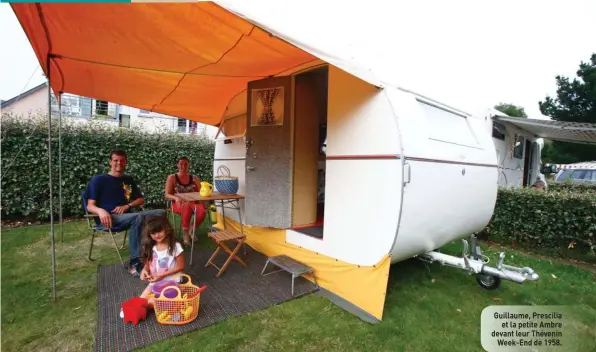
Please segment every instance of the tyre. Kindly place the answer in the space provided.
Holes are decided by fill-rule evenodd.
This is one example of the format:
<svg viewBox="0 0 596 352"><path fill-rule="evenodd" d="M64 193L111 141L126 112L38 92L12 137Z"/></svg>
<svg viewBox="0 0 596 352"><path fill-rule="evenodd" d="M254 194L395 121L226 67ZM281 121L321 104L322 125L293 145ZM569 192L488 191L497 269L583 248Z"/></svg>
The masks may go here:
<svg viewBox="0 0 596 352"><path fill-rule="evenodd" d="M494 290L498 288L500 286L501 280L499 277L487 275L477 274L476 279L477 283L483 288L489 290Z"/></svg>

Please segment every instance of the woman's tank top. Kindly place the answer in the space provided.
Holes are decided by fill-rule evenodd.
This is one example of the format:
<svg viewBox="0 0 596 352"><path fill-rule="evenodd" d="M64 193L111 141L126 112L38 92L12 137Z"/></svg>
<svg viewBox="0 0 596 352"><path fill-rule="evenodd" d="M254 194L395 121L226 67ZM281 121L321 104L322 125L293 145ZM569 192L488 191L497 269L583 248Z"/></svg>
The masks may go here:
<svg viewBox="0 0 596 352"><path fill-rule="evenodd" d="M175 193L180 193L197 192L199 191L193 181L194 176L190 174L189 181L187 184L183 184L179 179L177 174L175 174L176 183L175 186Z"/></svg>

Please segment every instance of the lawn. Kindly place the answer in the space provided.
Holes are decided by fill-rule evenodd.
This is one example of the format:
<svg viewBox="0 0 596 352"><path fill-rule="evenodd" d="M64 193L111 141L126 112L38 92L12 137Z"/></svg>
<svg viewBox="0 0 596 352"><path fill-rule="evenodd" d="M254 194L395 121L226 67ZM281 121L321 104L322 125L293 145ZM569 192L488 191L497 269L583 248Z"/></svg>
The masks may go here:
<svg viewBox="0 0 596 352"><path fill-rule="evenodd" d="M311 295L241 317L232 318L204 329L149 346L145 351L222 351L226 350L261 351L482 351L480 340L480 316L484 307L491 305L559 305L582 304L596 309L596 279L593 272L547 259L537 259L530 255L508 251L506 263L533 267L541 276L540 281L519 285L505 280L497 291L487 291L480 288L473 278L461 270L412 260L392 265L383 321L375 325L365 323L319 296ZM93 345L96 320L96 272L98 264L110 264L119 262L108 236L103 235L96 243L93 254L106 256L91 263L86 260L90 239L85 222L64 223L64 243L60 243L60 226L56 226L57 240L56 252L58 301L53 303L51 297L51 262L48 224L2 230L1 245L2 351L89 351ZM496 250L484 247L493 264L499 255ZM452 244L441 250L458 254L460 244ZM209 246L204 236L200 235L199 247Z"/></svg>

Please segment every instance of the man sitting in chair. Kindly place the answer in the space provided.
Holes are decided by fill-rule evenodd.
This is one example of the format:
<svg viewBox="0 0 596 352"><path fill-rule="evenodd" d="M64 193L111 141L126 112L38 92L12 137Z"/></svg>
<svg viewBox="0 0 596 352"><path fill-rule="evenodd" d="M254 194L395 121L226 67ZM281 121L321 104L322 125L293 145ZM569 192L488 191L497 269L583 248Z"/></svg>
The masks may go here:
<svg viewBox="0 0 596 352"><path fill-rule="evenodd" d="M110 173L96 175L91 179L87 191L87 210L100 218L95 220L97 224L107 228L116 227L128 228L130 232L129 240L130 246L130 257L129 272L133 275L139 277L143 267L141 261L140 250L141 235L145 217L149 215L165 215L165 210L160 209L136 212L130 212L135 207L144 205L143 195L133 177L124 173L127 165L127 156L124 150L116 149L110 152L110 162L111 169Z"/></svg>

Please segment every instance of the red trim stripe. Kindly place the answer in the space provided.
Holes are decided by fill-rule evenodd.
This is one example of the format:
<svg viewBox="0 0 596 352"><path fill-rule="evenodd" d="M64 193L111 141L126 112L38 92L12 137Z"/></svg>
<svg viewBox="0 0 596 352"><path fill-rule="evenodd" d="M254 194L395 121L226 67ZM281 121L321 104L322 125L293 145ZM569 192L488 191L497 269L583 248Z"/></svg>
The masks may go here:
<svg viewBox="0 0 596 352"><path fill-rule="evenodd" d="M400 155L395 154L391 154L389 155L334 155L326 156L326 160L355 160L376 159L399 159Z"/></svg>

